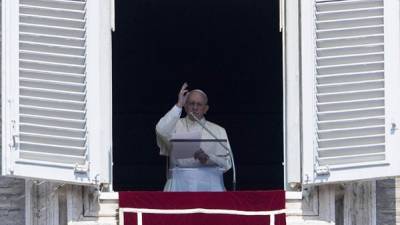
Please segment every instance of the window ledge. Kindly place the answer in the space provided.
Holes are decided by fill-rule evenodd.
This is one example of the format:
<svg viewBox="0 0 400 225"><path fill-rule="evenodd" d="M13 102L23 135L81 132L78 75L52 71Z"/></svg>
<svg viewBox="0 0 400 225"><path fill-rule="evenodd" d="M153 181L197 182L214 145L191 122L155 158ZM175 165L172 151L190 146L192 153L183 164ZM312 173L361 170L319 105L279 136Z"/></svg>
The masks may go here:
<svg viewBox="0 0 400 225"><path fill-rule="evenodd" d="M284 197L288 200L302 200L302 192L300 191L286 191L285 194L286 196Z"/></svg>

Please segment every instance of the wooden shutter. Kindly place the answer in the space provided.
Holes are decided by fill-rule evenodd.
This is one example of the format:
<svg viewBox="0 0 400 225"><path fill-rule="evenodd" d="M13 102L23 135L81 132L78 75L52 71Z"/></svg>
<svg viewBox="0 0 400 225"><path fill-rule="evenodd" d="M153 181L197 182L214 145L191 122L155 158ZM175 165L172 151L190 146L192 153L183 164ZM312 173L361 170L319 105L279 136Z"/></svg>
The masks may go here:
<svg viewBox="0 0 400 225"><path fill-rule="evenodd" d="M316 0L303 2L307 5L302 7L302 51L303 69L302 73L303 89L304 175L305 183L333 182L338 181L373 178L400 174L396 161L393 157L397 157L396 148L400 147L395 139L399 137L397 129L398 105L395 100L399 98L400 83L397 83L400 70L394 63L399 61L399 10L397 1L387 0Z"/></svg>
<svg viewBox="0 0 400 225"><path fill-rule="evenodd" d="M95 145L90 144L89 136L92 142L101 142L101 136L89 135L90 125L90 111L94 111L96 103L90 102L88 95L100 95L100 91L97 85L90 86L87 81L89 76L97 76L88 72L89 65L88 42L90 35L100 36L100 33L88 33L88 3L84 0L4 0L3 11L6 22L3 27L4 69L3 81L6 86L2 103L8 107L3 111L4 119L3 130L6 134L3 138L4 147L3 158L3 174L35 178L49 179L79 183L98 183L99 172L94 169L99 167L94 154L101 149L89 149ZM95 117L100 120L105 118ZM96 124L96 120L91 123Z"/></svg>

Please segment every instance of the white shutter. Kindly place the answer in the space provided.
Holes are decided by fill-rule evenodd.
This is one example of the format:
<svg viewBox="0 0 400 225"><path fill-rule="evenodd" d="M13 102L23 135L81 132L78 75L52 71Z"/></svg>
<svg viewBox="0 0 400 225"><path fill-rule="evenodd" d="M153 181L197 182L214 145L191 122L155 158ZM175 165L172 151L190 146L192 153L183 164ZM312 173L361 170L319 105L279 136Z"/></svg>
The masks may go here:
<svg viewBox="0 0 400 225"><path fill-rule="evenodd" d="M3 100L3 134L3 174L42 179L49 179L77 183L97 183L101 175L98 154L109 155L106 151L94 143L103 143L98 130L102 120L106 119L95 115L96 108L99 103L89 96L101 96L99 84L89 84L88 80L96 81L88 77L99 76L95 72L89 73L89 67L95 68L101 65L88 65L89 61L96 64L97 60L89 59L99 57L95 54L89 55L88 50L92 43L88 43L91 38L100 36L100 33L88 32L88 16L89 4L84 0L3 0L3 18L5 22L2 27L3 39Z"/></svg>
<svg viewBox="0 0 400 225"><path fill-rule="evenodd" d="M396 101L400 99L399 91L400 87L399 71L399 5L398 1L388 0L307 0L302 3L302 61L303 123L303 144L304 160L303 165L304 183L311 183L332 182L400 175L400 170L398 160L399 138L398 123L400 118L399 105Z"/></svg>

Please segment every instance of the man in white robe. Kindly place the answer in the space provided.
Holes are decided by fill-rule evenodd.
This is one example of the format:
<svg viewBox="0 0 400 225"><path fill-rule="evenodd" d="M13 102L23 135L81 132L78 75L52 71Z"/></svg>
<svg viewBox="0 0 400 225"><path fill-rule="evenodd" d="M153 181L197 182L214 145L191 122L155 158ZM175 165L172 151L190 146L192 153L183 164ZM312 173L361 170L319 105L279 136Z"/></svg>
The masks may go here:
<svg viewBox="0 0 400 225"><path fill-rule="evenodd" d="M225 129L214 123L208 121L203 117L209 108L207 95L201 90L193 90L188 92L186 82L182 87L178 95L178 101L169 112L166 113L159 121L156 126L157 143L160 149L160 155L169 156L172 148L170 140L174 134L197 131L201 133L201 139L214 139L210 132L218 138L228 140ZM171 168L168 179L163 191L224 191L223 178L222 174L231 168L230 151L229 141L221 143L229 149L229 151L217 143L213 144L201 143L200 149L193 154L193 158L186 160L185 166L190 168ZM187 116L181 119L182 109L184 107ZM193 114L199 121L198 121L190 115ZM198 122L207 128L205 130Z"/></svg>

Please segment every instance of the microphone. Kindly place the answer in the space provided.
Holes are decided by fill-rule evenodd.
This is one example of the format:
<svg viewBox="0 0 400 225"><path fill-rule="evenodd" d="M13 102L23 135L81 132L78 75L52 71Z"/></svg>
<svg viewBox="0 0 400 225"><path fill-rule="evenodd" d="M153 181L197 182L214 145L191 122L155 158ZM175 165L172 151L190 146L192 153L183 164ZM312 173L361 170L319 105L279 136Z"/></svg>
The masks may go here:
<svg viewBox="0 0 400 225"><path fill-rule="evenodd" d="M230 148L229 148L223 143L222 142L218 142L228 153L229 154L232 165L233 176L232 179L233 190L236 191L236 171L235 164L234 160L233 153ZM217 140L219 138L210 130L195 116L193 112L189 112L190 116L204 129L215 139Z"/></svg>

